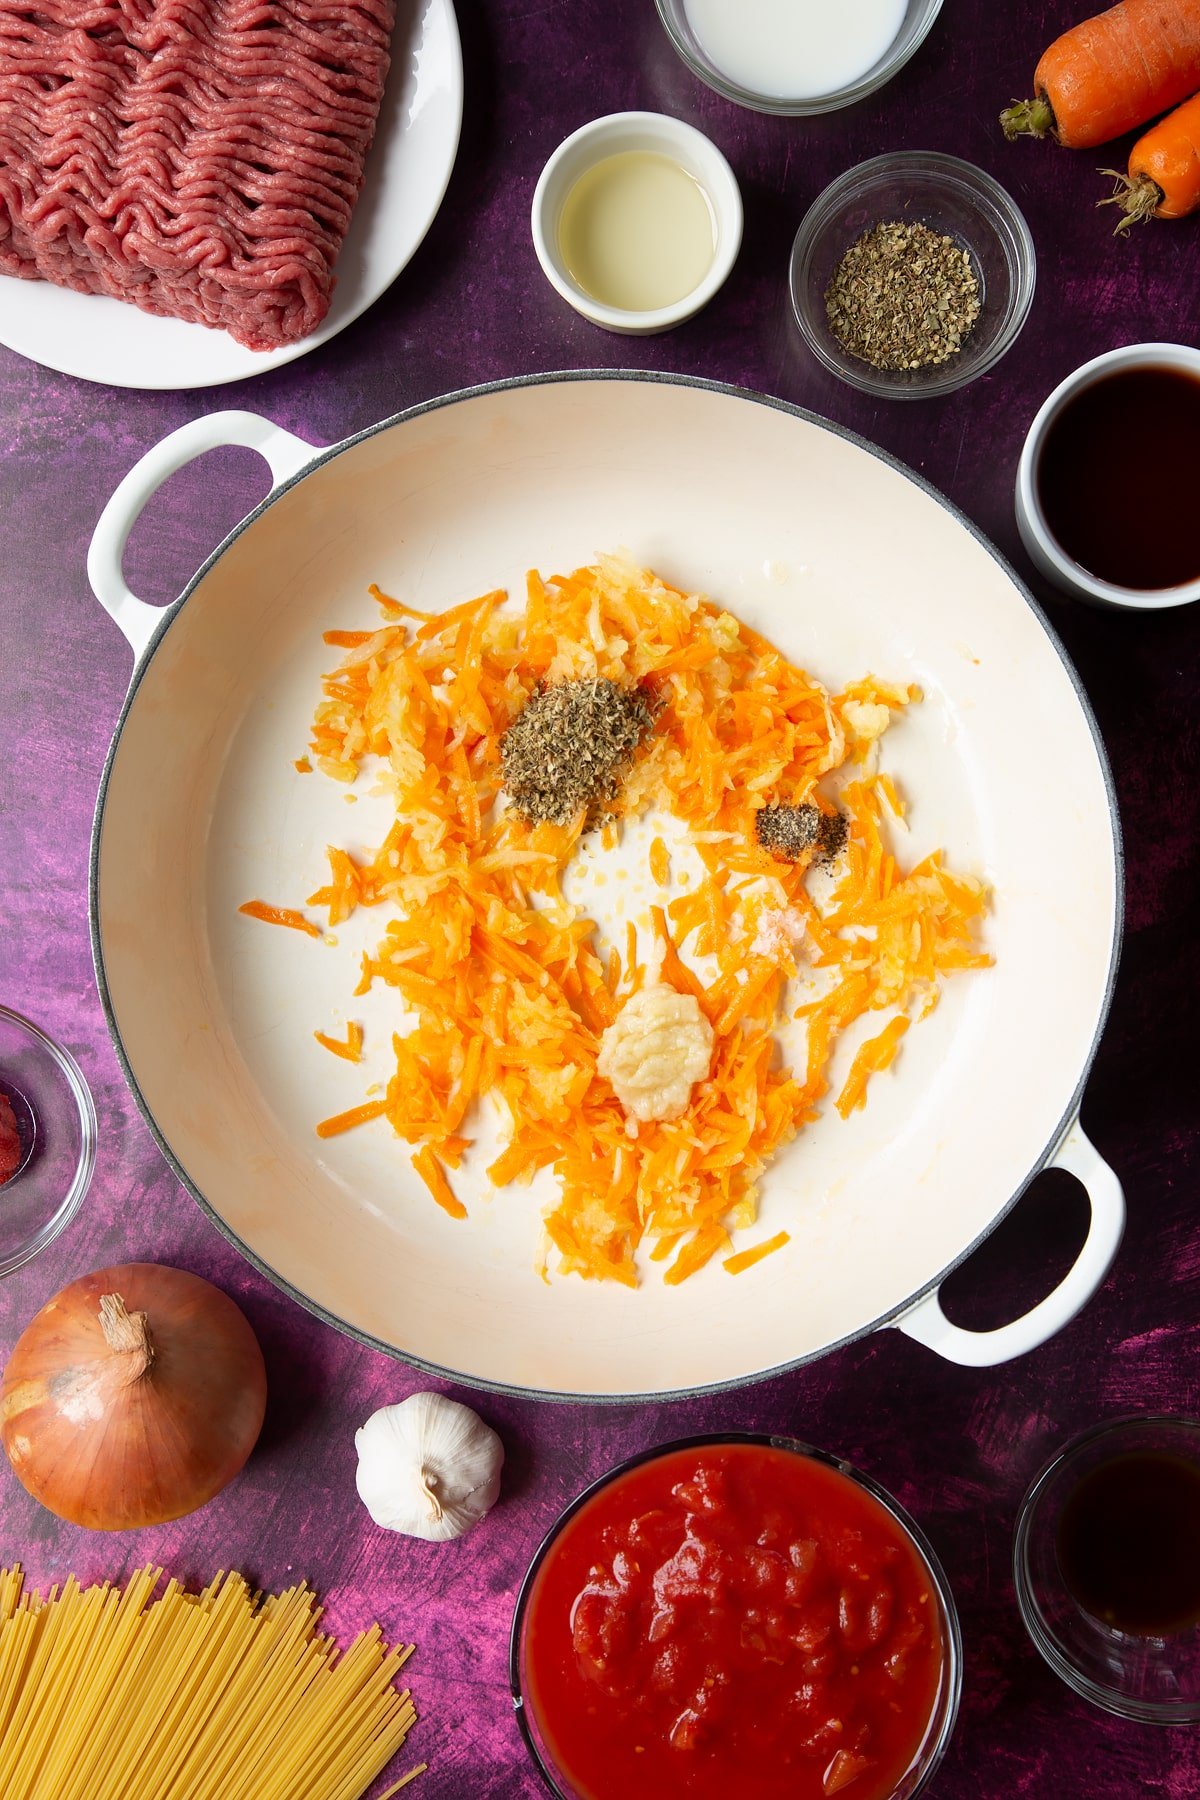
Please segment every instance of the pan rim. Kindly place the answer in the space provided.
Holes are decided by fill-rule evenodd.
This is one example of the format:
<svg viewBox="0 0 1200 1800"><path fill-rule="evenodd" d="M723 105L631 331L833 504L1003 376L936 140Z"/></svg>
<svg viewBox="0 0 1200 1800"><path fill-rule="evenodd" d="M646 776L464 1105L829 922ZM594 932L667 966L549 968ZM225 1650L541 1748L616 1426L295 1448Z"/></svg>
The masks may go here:
<svg viewBox="0 0 1200 1800"><path fill-rule="evenodd" d="M993 1233L1048 1162L1078 1116L1084 1092L1111 1008L1123 945L1125 908L1125 856L1114 778L1098 722L1080 676L1045 611L1009 561L965 513L915 470L858 433L791 402L731 383L657 370L575 369L517 375L455 390L417 403L330 446L314 447L314 458L270 493L210 552L174 602L168 604L133 672L104 762L93 819L88 872L89 930L98 995L118 1062L137 1107L170 1169L221 1234L259 1273L315 1317L356 1342L429 1375L476 1390L555 1404L612 1405L664 1404L734 1391L782 1376L888 1327L933 1291ZM132 705L165 635L218 560L283 495L346 451L416 418L493 394L569 382L639 382L697 390L762 406L827 431L861 449L909 481L959 523L1000 568L1033 615L1062 664L1089 732L1104 785L1113 850L1114 914L1109 961L1094 1032L1066 1108L1025 1177L991 1216L986 1227L941 1271L881 1315L820 1347L758 1371L688 1387L622 1393L550 1390L463 1373L406 1351L345 1321L277 1271L233 1230L180 1162L146 1102L125 1049L107 977L99 912L99 873L105 806L115 757Z"/></svg>

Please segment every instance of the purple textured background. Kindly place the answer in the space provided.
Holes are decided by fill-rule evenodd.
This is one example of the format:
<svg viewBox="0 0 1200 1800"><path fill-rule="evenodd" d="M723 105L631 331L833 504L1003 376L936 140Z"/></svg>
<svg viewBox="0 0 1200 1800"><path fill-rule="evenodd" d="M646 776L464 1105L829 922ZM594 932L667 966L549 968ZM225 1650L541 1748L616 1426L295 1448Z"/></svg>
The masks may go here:
<svg viewBox="0 0 1200 1800"><path fill-rule="evenodd" d="M446 205L409 270L360 322L314 355L244 387L160 396L107 390L45 372L0 349L0 659L5 717L0 773L0 995L74 1048L95 1094L101 1125L97 1176L83 1212L49 1252L0 1288L0 1354L48 1294L79 1273L128 1256L177 1263L212 1277L242 1303L266 1350L272 1392L264 1438L242 1479L199 1515L171 1528L108 1539L60 1526L0 1468L0 1561L20 1558L35 1581L119 1573L151 1557L196 1580L232 1563L265 1585L307 1573L343 1634L374 1617L420 1645L410 1671L422 1718L409 1747L433 1766L416 1791L430 1800L516 1800L536 1794L508 1704L505 1651L514 1590L533 1548L566 1500L613 1461L656 1440L718 1427L787 1429L858 1459L916 1513L945 1561L961 1610L967 1658L959 1731L934 1788L946 1800L1200 1794L1200 1736L1120 1724L1090 1710L1055 1680L1026 1641L1013 1601L1009 1559L1014 1512L1028 1478L1063 1437L1099 1416L1136 1408L1197 1410L1198 1245L1193 1227L1197 1135L1194 1068L1196 846L1195 611L1137 617L1086 610L1043 593L1094 702L1114 766L1129 854L1127 939L1116 1001L1084 1104L1084 1125L1126 1182L1131 1223L1112 1277L1082 1316L1042 1350L998 1371L960 1371L889 1332L783 1379L719 1398L664 1407L567 1409L484 1396L479 1407L508 1445L504 1498L485 1527L457 1546L422 1546L374 1530L354 1496L352 1431L372 1409L428 1383L313 1321L241 1262L166 1170L125 1088L101 1018L87 945L86 870L93 795L131 666L127 649L88 593L83 558L96 515L121 476L148 446L196 413L246 405L317 442L330 442L443 390L521 372L589 365L658 367L731 380L802 403L876 440L938 484L1029 574L1012 525L1011 485L1023 432L1046 391L1086 356L1142 338L1196 341L1200 222L1153 226L1118 244L1091 203L1103 189L1094 169L1127 146L1092 155L1002 142L995 113L1028 83L1040 48L1084 9L1079 0L951 0L927 44L892 86L856 109L809 122L761 119L710 95L674 59L649 0L458 0L467 69L467 119ZM892 146L947 149L983 165L1008 185L1029 218L1041 263L1034 312L1021 340L997 371L952 398L910 405L877 403L827 379L803 353L788 307L784 274L791 237L809 201L843 167ZM729 284L702 316L663 338L613 339L579 320L542 281L528 237L528 201L543 159L564 134L592 115L629 106L673 111L704 128L731 158L746 200L745 246ZM962 1323L998 1324L1044 1292L1074 1254L1086 1215L1073 1182L1045 1176L949 1288ZM264 488L263 468L247 452L223 452L171 481L137 530L127 565L136 591L166 601ZM1054 766L1047 761L1045 794L1030 797L1032 834L1054 830ZM1130 469L1131 490L1152 505L1153 470Z"/></svg>

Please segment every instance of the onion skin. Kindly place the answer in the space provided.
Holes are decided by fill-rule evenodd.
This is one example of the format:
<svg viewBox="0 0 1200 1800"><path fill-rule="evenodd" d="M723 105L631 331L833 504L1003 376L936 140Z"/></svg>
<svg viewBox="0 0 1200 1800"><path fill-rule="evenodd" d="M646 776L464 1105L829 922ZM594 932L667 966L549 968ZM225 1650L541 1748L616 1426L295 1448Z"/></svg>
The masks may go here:
<svg viewBox="0 0 1200 1800"><path fill-rule="evenodd" d="M73 1282L47 1303L24 1330L9 1359L0 1388L0 1440L18 1477L30 1493L58 1517L93 1530L135 1529L180 1518L213 1498L242 1468L261 1431L266 1401L266 1374L259 1345L244 1315L229 1297L195 1274L155 1264L132 1263L104 1269ZM129 1315L145 1314L148 1350L136 1315L119 1325L116 1349L101 1323L101 1302L118 1295ZM122 1311L105 1302L110 1324Z"/></svg>

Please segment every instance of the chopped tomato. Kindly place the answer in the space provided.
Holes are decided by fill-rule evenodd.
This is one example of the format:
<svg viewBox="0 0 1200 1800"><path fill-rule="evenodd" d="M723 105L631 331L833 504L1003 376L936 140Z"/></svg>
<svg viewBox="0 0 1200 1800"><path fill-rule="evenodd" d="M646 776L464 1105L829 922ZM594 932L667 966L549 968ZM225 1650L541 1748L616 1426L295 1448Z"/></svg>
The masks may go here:
<svg viewBox="0 0 1200 1800"><path fill-rule="evenodd" d="M907 1769L929 1723L939 1688L945 1649L929 1567L886 1507L836 1469L781 1448L753 1443L721 1443L669 1452L616 1477L570 1519L544 1560L531 1590L523 1638L523 1674L528 1706L557 1769L582 1800L655 1800L677 1792L695 1800L828 1800L883 1800Z"/></svg>
<svg viewBox="0 0 1200 1800"><path fill-rule="evenodd" d="M23 1158L23 1149L14 1112L9 1099L0 1091L0 1186L8 1181L20 1166Z"/></svg>

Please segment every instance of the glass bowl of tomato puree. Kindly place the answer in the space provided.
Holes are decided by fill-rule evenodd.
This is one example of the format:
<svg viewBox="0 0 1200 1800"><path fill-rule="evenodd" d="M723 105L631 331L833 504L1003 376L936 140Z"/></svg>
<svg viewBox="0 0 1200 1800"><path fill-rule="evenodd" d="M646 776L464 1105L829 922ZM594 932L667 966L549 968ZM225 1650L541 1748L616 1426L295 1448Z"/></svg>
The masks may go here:
<svg viewBox="0 0 1200 1800"><path fill-rule="evenodd" d="M30 1020L0 1004L0 1277L21 1268L57 1237L75 1215L87 1191L95 1162L97 1125L93 1101L81 1071L71 1054Z"/></svg>
<svg viewBox="0 0 1200 1800"><path fill-rule="evenodd" d="M787 1437L725 1434L687 1439L648 1451L600 1478L564 1512L535 1555L518 1597L509 1655L512 1689L520 1730L550 1792L561 1800L730 1800L908 1800L924 1789L952 1734L961 1686L961 1642L954 1603L938 1559L913 1521L881 1487L844 1461Z"/></svg>

